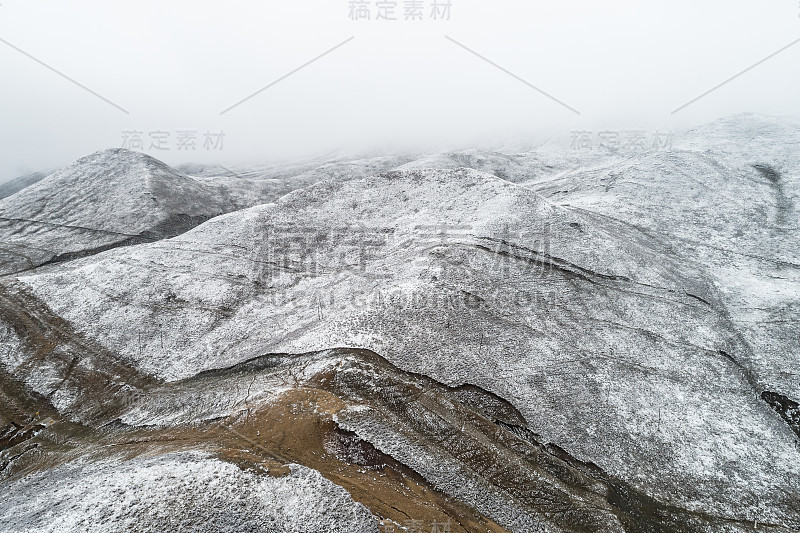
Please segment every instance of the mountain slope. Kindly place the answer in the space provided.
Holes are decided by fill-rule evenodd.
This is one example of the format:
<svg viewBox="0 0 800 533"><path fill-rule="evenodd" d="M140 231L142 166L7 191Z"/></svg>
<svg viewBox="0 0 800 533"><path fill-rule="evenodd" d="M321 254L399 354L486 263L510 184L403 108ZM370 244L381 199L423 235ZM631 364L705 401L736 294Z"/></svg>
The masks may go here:
<svg viewBox="0 0 800 533"><path fill-rule="evenodd" d="M19 177L4 183L0 184L0 200L18 192L27 187L44 179L49 174L41 172L34 172Z"/></svg>
<svg viewBox="0 0 800 533"><path fill-rule="evenodd" d="M535 523L554 531L605 530L645 530L660 520L625 518L625 506L645 505L653 513L676 513L676 520L702 531L751 530L753 516L782 532L800 526L796 488L800 477L792 433L735 364L750 354L722 305L724 297L697 263L632 225L575 209L556 206L529 190L481 173L463 170L394 172L361 180L322 183L288 194L277 202L218 217L174 239L102 253L50 272L19 277L21 285L6 284L7 299L45 306L56 320L65 320L79 337L109 353L99 358L82 355L69 336L52 354L36 355L34 336L10 325L26 321L4 317L10 331L5 342L16 359L3 361L32 393L47 396L59 417L92 426L104 410L97 396L83 394L80 373L103 372L108 357L145 376L134 406L121 405L101 416L104 425L114 413L131 426L155 424L176 429L188 419L211 420L261 412L284 390L273 381L260 381L253 367L236 365L272 354L289 354L284 384L338 380L299 355L342 347L372 351L402 372L426 376L446 388L475 387L520 413L505 430L491 429L477 440L498 447L508 431L525 442L507 441L502 447L553 445L546 457L525 451L535 473L557 456L571 463L570 469L555 468L554 479L569 502L594 498L578 487L600 482L598 477L576 484L572 468L591 462L618 488L593 490L606 504L588 505L585 518L565 522L529 501L496 472L514 472L519 457L504 452L483 462L470 460L475 444L456 445L454 429L435 430L435 418L456 429L459 419L425 401L424 427L397 426L389 414L395 387L377 385L378 398L366 394L386 376L387 369L341 390L350 405L333 417L342 429L413 471L428 483L512 531L528 531ZM149 395L164 383L180 384L232 366L246 377L234 395L230 383L210 388L208 400L175 410L175 398ZM480 494L512 490L505 499L479 497L462 487L475 487ZM109 387L124 387L126 382L109 375ZM621 489L629 495L615 504L614 494ZM37 375L23 373L36 360ZM155 413L170 404L167 417Z"/></svg>
<svg viewBox="0 0 800 533"><path fill-rule="evenodd" d="M545 151L509 154L473 150L404 158L333 159L245 170L240 176L200 167L192 178L141 155L120 151L95 154L56 181L48 178L0 202L1 206L60 224L46 231L18 220L4 238L21 248L74 246L81 250L0 279L0 482L9 497L0 503L0 529L66 531L104 520L105 529L311 531L439 530L460 532L787 532L800 530L800 362L796 323L800 320L800 251L797 239L800 165L798 124L781 119L743 114L701 126L676 141L675 148L620 158L612 154ZM140 240L110 242L105 252L77 239L98 223ZM228 211L184 232L162 230L165 221L192 220Z"/></svg>
<svg viewBox="0 0 800 533"><path fill-rule="evenodd" d="M800 224L800 126L790 121L752 115L743 115L720 120L689 132L673 150L647 153L613 166L571 173L530 186L555 202L577 208L596 219L615 219L634 225L673 250L677 256L700 263L719 290L722 304L748 348L736 358L744 373L763 397L781 410L800 399L800 365L795 354L800 353L800 342L794 325L800 320L800 241L795 237ZM786 419L800 436L800 412Z"/></svg>
<svg viewBox="0 0 800 533"><path fill-rule="evenodd" d="M177 235L214 216L260 202L256 194L243 203L225 199L224 190L191 178L146 155L121 149L110 149L87 156L6 198L0 200L0 274L8 274L122 245L146 242Z"/></svg>

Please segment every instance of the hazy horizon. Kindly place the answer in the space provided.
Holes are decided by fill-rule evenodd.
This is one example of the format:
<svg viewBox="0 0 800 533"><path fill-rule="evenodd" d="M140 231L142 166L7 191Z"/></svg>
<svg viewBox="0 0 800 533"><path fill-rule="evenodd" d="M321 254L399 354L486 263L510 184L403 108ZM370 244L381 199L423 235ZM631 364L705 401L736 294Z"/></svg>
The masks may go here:
<svg viewBox="0 0 800 533"><path fill-rule="evenodd" d="M760 5L744 1L652 4L637 0L616 0L599 5L585 0L556 4L454 0L434 18L432 0L423 2L423 11L405 21L405 2L399 0L392 21L371 2L370 19L357 20L348 0L264 4L193 2L112 4L91 0L71 2L7 0L0 5L0 62L3 66L0 183L30 172L52 170L97 150L140 143L142 151L169 164L200 163L233 164L307 159L334 151L352 154L497 147L510 143L538 143L554 136L567 139L574 130L598 132L603 129L680 132L715 119L744 112L799 117L797 57L800 52L800 6L792 0Z"/></svg>

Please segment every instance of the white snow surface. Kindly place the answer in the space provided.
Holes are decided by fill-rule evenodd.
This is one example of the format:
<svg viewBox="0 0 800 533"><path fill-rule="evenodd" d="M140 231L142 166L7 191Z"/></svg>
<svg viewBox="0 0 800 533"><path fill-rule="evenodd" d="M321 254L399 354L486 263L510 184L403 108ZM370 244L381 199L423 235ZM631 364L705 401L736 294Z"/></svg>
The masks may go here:
<svg viewBox="0 0 800 533"><path fill-rule="evenodd" d="M339 346L370 348L405 370L426 374L446 384L473 383L514 403L541 437L665 500L697 509L742 517L760 496L779 502L787 487L797 486L800 475L792 433L760 399L721 351L738 356L746 350L725 314L706 302L718 302L719 296L695 264L680 260L636 229L557 206L525 188L479 172L463 169L394 172L361 180L325 182L289 194L277 202L218 217L172 240L111 251L71 263L57 272L19 277L51 308L89 336L147 372L172 381L206 370L225 367L264 353L299 353ZM295 239L316 238L312 254L304 256ZM461 228L443 242L432 228L442 226ZM361 255L364 233L379 243ZM539 260L556 263L547 273L536 274ZM457 304L468 293L480 306Z"/></svg>
<svg viewBox="0 0 800 533"><path fill-rule="evenodd" d="M432 155L413 161L372 161L291 170L296 185L275 184L276 169L239 177L262 182L258 194L273 201L220 216L174 238L107 251L18 277L37 297L80 332L140 370L171 382L269 353L301 353L341 346L371 349L404 370L425 374L448 385L475 384L515 404L536 434L665 502L734 519L799 524L792 502L800 498L800 458L794 433L759 396L760 390L774 390L799 399L800 242L796 238L800 189L799 130L793 122L740 115L692 131L673 148L623 158L610 154L579 156L471 152ZM235 179L209 170L196 179L183 175L163 181L182 214L216 203L202 194L210 184ZM0 202L35 216L35 187L55 187L53 175ZM66 208L54 209L66 223L102 222L111 215L101 207L85 207L86 220ZM150 208L115 222L117 228L150 228L159 216ZM11 333L1 340L0 364L14 368L16 340ZM112 189L109 195L124 205L147 188ZM40 383L28 375L26 383L43 394L48 393L48 369L42 369ZM361 173L398 164L403 169L366 177ZM249 189L237 180L232 198L247 197ZM148 413L134 412L128 420L146 420ZM58 406L68 410L69 396Z"/></svg>
<svg viewBox="0 0 800 533"><path fill-rule="evenodd" d="M206 182L192 178L147 155L122 149L108 149L89 155L6 198L0 199L0 275L29 269L68 254L82 254L122 244L138 238L150 240L164 236L173 236L217 215L264 202L266 193L255 184L246 180L220 183Z"/></svg>
<svg viewBox="0 0 800 533"><path fill-rule="evenodd" d="M329 532L352 533L376 533L378 521L363 505L354 502L345 490L327 480L314 470L298 465L291 465L289 475L278 478L247 472L202 452L174 452L153 457L144 456L129 460L114 458L93 462L87 459L81 459L4 484L0 508L0 530L19 533L130 532L190 531L216 533L229 532L310 533Z"/></svg>

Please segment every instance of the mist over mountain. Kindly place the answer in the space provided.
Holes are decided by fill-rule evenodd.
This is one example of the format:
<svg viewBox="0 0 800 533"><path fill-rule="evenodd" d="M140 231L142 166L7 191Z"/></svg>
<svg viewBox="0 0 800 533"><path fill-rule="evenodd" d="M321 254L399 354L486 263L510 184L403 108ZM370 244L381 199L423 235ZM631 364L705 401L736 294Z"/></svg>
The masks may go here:
<svg viewBox="0 0 800 533"><path fill-rule="evenodd" d="M732 116L695 128L667 147L626 154L612 148L584 151L551 145L510 153L478 149L242 166L187 164L175 169L142 153L114 148L91 154L49 175L32 175L10 182L0 199L0 482L8 496L0 500L0 529L11 531L75 531L103 522L105 531L387 531L389 527L447 531L787 532L800 530L800 271L800 124L789 119L747 114Z"/></svg>

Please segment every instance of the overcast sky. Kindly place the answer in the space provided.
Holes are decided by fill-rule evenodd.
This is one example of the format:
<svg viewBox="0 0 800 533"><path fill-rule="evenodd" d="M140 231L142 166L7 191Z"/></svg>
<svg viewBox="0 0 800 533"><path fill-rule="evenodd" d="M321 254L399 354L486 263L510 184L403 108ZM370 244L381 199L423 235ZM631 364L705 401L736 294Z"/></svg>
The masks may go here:
<svg viewBox="0 0 800 533"><path fill-rule="evenodd" d="M377 20L380 2L369 0L370 20L351 20L350 0L225 1L172 0L123 2L94 0L0 0L0 182L27 172L61 166L87 153L140 140L144 151L171 164L193 161L226 163L291 159L337 150L357 151L468 146L496 147L518 139L536 139L577 130L630 129L676 131L726 115L742 112L800 115L800 43L790 47L681 110L676 109L800 38L800 3L796 0L669 0L563 0L557 1L451 0L449 19L433 20L432 0L422 0L422 20L405 20L406 0L396 0L395 20ZM235 107L230 107L276 81L273 85Z"/></svg>

